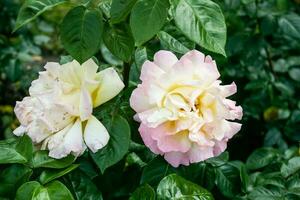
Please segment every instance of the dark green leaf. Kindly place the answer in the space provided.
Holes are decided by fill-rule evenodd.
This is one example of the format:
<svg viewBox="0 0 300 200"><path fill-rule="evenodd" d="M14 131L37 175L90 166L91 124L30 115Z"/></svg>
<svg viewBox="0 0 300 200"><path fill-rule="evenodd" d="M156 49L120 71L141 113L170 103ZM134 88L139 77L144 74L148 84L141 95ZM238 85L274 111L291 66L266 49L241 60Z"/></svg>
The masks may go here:
<svg viewBox="0 0 300 200"><path fill-rule="evenodd" d="M78 170L77 170L68 175L71 182L73 190L77 199L80 200L102 200L102 195L101 193L94 184L86 175L82 173Z"/></svg>
<svg viewBox="0 0 300 200"><path fill-rule="evenodd" d="M293 38L300 39L300 16L296 14L291 14L283 16L279 19L279 26L282 31L284 34Z"/></svg>
<svg viewBox="0 0 300 200"><path fill-rule="evenodd" d="M25 135L12 142L11 140L6 141L2 141L2 143L0 146L0 164L11 163L25 163L31 158L33 149L33 145L31 139L26 135Z"/></svg>
<svg viewBox="0 0 300 200"><path fill-rule="evenodd" d="M216 184L222 194L227 197L232 198L236 195L237 195L239 191L240 179L240 173L239 169L235 167L230 164L226 164L221 166L216 169Z"/></svg>
<svg viewBox="0 0 300 200"><path fill-rule="evenodd" d="M12 165L4 169L0 175L0 196L9 196L13 194L15 194L17 188L25 182L28 181L32 173L32 170L29 168L23 165L15 164Z"/></svg>
<svg viewBox="0 0 300 200"><path fill-rule="evenodd" d="M135 43L139 46L153 37L153 36L157 34L159 30L160 30L166 21L169 7L169 1L167 0L139 0L134 6L131 14L130 23L131 28L133 35L135 39Z"/></svg>
<svg viewBox="0 0 300 200"><path fill-rule="evenodd" d="M165 49L169 50L182 54L184 54L189 51L189 49L183 45L180 41L176 40L174 37L167 33L163 31L160 31L158 34L158 36L160 40L161 44Z"/></svg>
<svg viewBox="0 0 300 200"><path fill-rule="evenodd" d="M113 0L111 6L110 13L111 17L111 21L113 24L118 23L125 20L128 15L130 12L132 8L135 4L137 0Z"/></svg>
<svg viewBox="0 0 300 200"><path fill-rule="evenodd" d="M212 200L214 199L212 195L207 190L203 188L198 185L186 180L179 176L175 174L171 174L163 179L159 184L157 188L157 199L160 200L170 200L179 199L200 200Z"/></svg>
<svg viewBox="0 0 300 200"><path fill-rule="evenodd" d="M225 48L226 38L226 28L225 21L224 17L220 8L217 4L210 0L200 0L202 1L194 0L180 0L176 8L175 15L175 22L178 27L187 37L201 46L206 49L223 55L226 55L224 48Z"/></svg>
<svg viewBox="0 0 300 200"><path fill-rule="evenodd" d="M25 1L20 10L18 15L14 30L15 31L21 27L35 19L35 18L43 13L48 10L60 4L67 2L67 0L25 0Z"/></svg>
<svg viewBox="0 0 300 200"><path fill-rule="evenodd" d="M99 50L101 39L101 35L103 28L102 15L99 10L90 10L83 6L78 6L69 11L63 20L61 27L61 37L62 43L69 54L75 59L79 62L82 63L91 57Z"/></svg>
<svg viewBox="0 0 300 200"><path fill-rule="evenodd" d="M158 157L155 158L150 162L148 164L144 169L142 174L140 182L141 184L146 183L150 184L151 185L157 185L161 180L163 178L167 175L168 175L175 172L174 170L165 160L158 156Z"/></svg>
<svg viewBox="0 0 300 200"><path fill-rule="evenodd" d="M274 150L270 148L262 148L255 150L248 158L246 164L247 168L251 170L258 169L266 166L272 162L273 162L277 155L277 152Z"/></svg>
<svg viewBox="0 0 300 200"><path fill-rule="evenodd" d="M133 193L129 199L130 200L155 200L155 192L152 187L147 184L144 185L139 187L133 192Z"/></svg>
<svg viewBox="0 0 300 200"><path fill-rule="evenodd" d="M206 162L212 165L213 166L217 167L222 165L226 164L227 161L228 163L229 157L229 153L226 151L221 154L219 156L210 158L205 161Z"/></svg>
<svg viewBox="0 0 300 200"><path fill-rule="evenodd" d="M291 159L290 159L287 164L283 164L281 168L281 174L286 178L291 175L295 173L300 170L300 157L295 157Z"/></svg>
<svg viewBox="0 0 300 200"><path fill-rule="evenodd" d="M32 166L35 168L41 168L39 167L48 168L53 168L57 169L64 168L70 165L74 162L75 158L72 154L71 156L71 154L64 158L60 159L55 159L48 156L48 151L41 150L36 152L35 151L32 161Z"/></svg>
<svg viewBox="0 0 300 200"><path fill-rule="evenodd" d="M45 184L60 177L65 175L69 173L75 169L79 166L78 164L74 164L63 170L59 169L48 169L42 172L39 178L39 181L43 184Z"/></svg>
<svg viewBox="0 0 300 200"><path fill-rule="evenodd" d="M282 194L282 192L279 188L273 187L269 189L264 187L258 187L254 189L248 196L250 200L283 200L284 198Z"/></svg>
<svg viewBox="0 0 300 200"><path fill-rule="evenodd" d="M125 25L121 26L115 26L111 28L112 27L107 27L103 35L103 40L106 46L110 51L113 54L120 59L126 62L129 62L133 53L134 49L134 40L133 38L129 27Z"/></svg>
<svg viewBox="0 0 300 200"><path fill-rule="evenodd" d="M140 82L140 79L139 79L142 66L147 59L148 59L147 55L147 51L145 47L141 48L137 48L135 52L135 56L134 63L130 69L130 75L129 79L132 84L135 85Z"/></svg>
<svg viewBox="0 0 300 200"><path fill-rule="evenodd" d="M100 150L96 153L91 153L91 155L94 161L97 165L103 174L108 167L109 167L120 161L127 152L129 147L130 141L130 128L126 120L122 117L117 115L106 121L102 121L107 130L110 135L110 138L108 143L104 148Z"/></svg>

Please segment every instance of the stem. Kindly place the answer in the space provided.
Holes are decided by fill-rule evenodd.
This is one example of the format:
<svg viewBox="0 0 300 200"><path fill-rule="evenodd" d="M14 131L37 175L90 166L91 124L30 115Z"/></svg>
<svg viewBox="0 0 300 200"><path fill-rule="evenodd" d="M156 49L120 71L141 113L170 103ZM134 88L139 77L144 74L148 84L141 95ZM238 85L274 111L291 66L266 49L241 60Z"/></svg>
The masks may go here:
<svg viewBox="0 0 300 200"><path fill-rule="evenodd" d="M274 70L273 65L272 58L269 50L268 47L265 47L265 50L267 57L268 64L270 69L273 74L274 74L273 68Z"/></svg>
<svg viewBox="0 0 300 200"><path fill-rule="evenodd" d="M130 63L124 62L123 74L123 78L124 80L123 79L126 88L127 86L128 88L129 82L129 76L131 64L132 63L128 62Z"/></svg>

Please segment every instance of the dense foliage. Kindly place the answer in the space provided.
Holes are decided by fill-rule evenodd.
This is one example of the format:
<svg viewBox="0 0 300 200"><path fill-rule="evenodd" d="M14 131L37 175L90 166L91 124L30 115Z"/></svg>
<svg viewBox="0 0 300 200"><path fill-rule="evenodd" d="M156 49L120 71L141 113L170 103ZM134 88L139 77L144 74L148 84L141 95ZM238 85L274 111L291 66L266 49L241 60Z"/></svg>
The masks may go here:
<svg viewBox="0 0 300 200"><path fill-rule="evenodd" d="M28 0L22 1L0 0L0 90L1 136L0 147L0 199L129 199L133 200L176 199L248 199L253 200L300 199L300 158L298 144L300 137L300 52L300 2L296 0L127 0L94 0L89 1L53 0ZM188 166L172 167L159 156L154 155L143 143L137 130L138 125L133 119L134 113L128 102L131 93L138 83L141 66L146 59L152 60L155 52L160 49L165 49L181 55L192 49L197 49L211 55L217 62L224 83L235 81L238 87L238 91L234 98L243 107L244 113L242 130L229 142L227 151L218 157ZM81 63L92 57L103 69L113 65L123 77L126 88L115 98L96 109L93 114L101 120L109 132L111 138L107 146L96 153L88 152L76 159L72 156L58 160L48 157L47 151L38 150L27 136L16 138L11 134L18 124L13 113L13 106L26 95L27 90L43 63L55 60L63 63L74 59Z"/></svg>

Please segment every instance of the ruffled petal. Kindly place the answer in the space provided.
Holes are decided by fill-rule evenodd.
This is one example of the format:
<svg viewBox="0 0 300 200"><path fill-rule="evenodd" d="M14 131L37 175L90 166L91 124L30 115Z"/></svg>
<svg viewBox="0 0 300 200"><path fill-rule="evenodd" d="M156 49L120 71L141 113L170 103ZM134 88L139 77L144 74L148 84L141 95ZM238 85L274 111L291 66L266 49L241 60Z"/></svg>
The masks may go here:
<svg viewBox="0 0 300 200"><path fill-rule="evenodd" d="M161 50L156 53L155 52L154 59L154 63L166 72L178 61L177 57L171 52L169 51Z"/></svg>
<svg viewBox="0 0 300 200"><path fill-rule="evenodd" d="M213 151L213 147L205 146L193 145L193 146L189 152L188 155L190 162L190 163L194 163L199 162L205 160L214 156Z"/></svg>
<svg viewBox="0 0 300 200"><path fill-rule="evenodd" d="M185 153L177 152L167 152L169 153L165 153L164 157L166 161L174 167L178 167L180 165L187 165L185 166L189 165L189 158Z"/></svg>
<svg viewBox="0 0 300 200"><path fill-rule="evenodd" d="M153 153L158 154L162 154L162 151L159 150L157 146L157 142L154 139L153 140L151 136L154 130L155 132L155 129L154 128L150 128L142 124L141 124L138 130L139 130L140 133L144 143Z"/></svg>
<svg viewBox="0 0 300 200"><path fill-rule="evenodd" d="M152 108L154 105L149 103L149 96L147 95L146 88L145 89L142 85L138 85L138 87L134 90L133 91L130 98L130 106L137 112L143 112Z"/></svg>
<svg viewBox="0 0 300 200"><path fill-rule="evenodd" d="M145 61L145 62L142 66L140 78L143 81L152 81L157 79L164 73L165 73L162 69L152 62L148 61Z"/></svg>

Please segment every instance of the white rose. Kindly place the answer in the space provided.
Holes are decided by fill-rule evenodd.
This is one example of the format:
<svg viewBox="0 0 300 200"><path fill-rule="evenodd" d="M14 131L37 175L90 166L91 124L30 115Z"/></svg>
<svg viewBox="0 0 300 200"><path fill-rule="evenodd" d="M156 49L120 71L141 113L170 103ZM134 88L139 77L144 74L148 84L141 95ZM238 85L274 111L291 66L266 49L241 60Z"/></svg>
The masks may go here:
<svg viewBox="0 0 300 200"><path fill-rule="evenodd" d="M108 68L97 73L98 67L92 59L90 59L81 65L76 60L62 65L52 62L45 65L46 71L40 72L39 78L33 81L29 90L30 96L26 97L20 102L16 102L15 113L21 124L13 133L19 136L25 133L36 143L42 143L42 149L49 149L49 156L56 158L61 158L66 156L71 153L76 156L81 155L85 150L87 146L91 151L95 152L102 148L108 143L109 135L105 127L91 114L94 108L106 102L116 96L124 87L124 85L117 73L113 68Z"/></svg>

